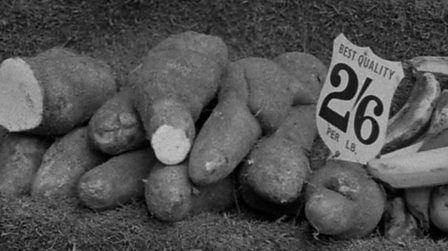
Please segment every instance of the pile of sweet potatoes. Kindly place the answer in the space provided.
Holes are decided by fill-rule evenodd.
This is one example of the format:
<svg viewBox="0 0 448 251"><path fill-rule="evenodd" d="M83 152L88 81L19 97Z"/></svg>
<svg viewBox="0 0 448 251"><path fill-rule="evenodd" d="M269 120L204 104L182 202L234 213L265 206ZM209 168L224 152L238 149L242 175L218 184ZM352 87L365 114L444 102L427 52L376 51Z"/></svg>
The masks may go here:
<svg viewBox="0 0 448 251"><path fill-rule="evenodd" d="M362 165L338 161L329 161L322 167L311 170L309 157L317 135L315 120L315 106L327 73L327 67L313 55L301 52L287 52L271 59L252 57L229 61L227 46L220 37L188 31L165 38L143 55L140 63L128 73L127 84L118 88L114 74L109 66L102 61L61 48L54 48L32 57L17 57L4 60L0 66L0 195L5 196L41 196L53 199L76 197L81 205L96 210L106 210L134 200L144 200L151 215L162 221L179 221L190 215L205 211L222 211L240 202L265 214L278 216L287 215L305 217L318 232L341 238L360 237L374 231L386 210L386 194L381 183L373 180ZM204 111L205 107L212 108L211 113Z"/></svg>

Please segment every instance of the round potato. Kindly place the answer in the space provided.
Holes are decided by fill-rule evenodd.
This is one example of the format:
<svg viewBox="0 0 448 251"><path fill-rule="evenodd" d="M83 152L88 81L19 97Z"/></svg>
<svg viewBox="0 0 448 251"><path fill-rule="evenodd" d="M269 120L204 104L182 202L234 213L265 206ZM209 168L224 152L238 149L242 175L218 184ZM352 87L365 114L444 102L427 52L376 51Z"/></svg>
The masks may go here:
<svg viewBox="0 0 448 251"><path fill-rule="evenodd" d="M445 232L448 232L448 185L442 185L444 186L439 186L434 189L431 197L429 210L430 214L430 220L436 227Z"/></svg>
<svg viewBox="0 0 448 251"><path fill-rule="evenodd" d="M324 167L313 173L306 190L306 200L305 211L306 217L311 224L319 233L333 236L340 239L357 238L361 237L371 232L377 225L380 220L385 209L386 198L382 188L370 178L367 173L360 164L350 162L329 160Z"/></svg>

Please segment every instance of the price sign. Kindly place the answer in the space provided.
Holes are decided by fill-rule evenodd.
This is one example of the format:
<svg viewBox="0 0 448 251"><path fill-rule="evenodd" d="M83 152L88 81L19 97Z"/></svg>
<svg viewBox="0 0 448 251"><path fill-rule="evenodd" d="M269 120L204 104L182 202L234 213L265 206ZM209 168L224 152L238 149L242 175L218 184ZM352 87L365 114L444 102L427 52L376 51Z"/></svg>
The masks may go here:
<svg viewBox="0 0 448 251"><path fill-rule="evenodd" d="M364 164L376 156L382 148L385 137L392 98L396 88L404 75L401 63L384 60L374 54L369 47L359 47L351 43L342 33L334 41L332 59L326 80L323 86L317 106L316 121L320 136L331 151L333 158L355 162Z"/></svg>

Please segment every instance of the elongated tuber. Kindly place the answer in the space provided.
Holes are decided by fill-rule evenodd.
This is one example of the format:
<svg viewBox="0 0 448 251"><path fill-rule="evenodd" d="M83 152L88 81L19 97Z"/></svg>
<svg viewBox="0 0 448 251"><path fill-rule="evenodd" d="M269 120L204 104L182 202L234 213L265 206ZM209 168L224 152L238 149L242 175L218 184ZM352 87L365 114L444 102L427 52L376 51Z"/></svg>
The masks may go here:
<svg viewBox="0 0 448 251"><path fill-rule="evenodd" d="M143 198L144 192L144 181L155 164L156 160L154 155L151 150L145 149L133 151L113 157L104 163L88 171L81 177L77 186L78 196L81 202L88 207L94 209L105 209L114 207L128 202L134 199Z"/></svg>
<svg viewBox="0 0 448 251"><path fill-rule="evenodd" d="M248 153L257 140L261 135L261 129L256 119L252 115L247 107L237 98L231 99L229 98L219 103L210 116L203 127L197 138L191 153L189 168L189 175L195 184L201 185L212 184L229 175Z"/></svg>
<svg viewBox="0 0 448 251"><path fill-rule="evenodd" d="M308 53L298 52L294 51L281 54L275 58L273 60L283 67L288 73L292 75L296 78L303 84L304 88L309 89L311 94L316 101L319 97L321 89L326 77L327 73L327 67L319 59L312 55Z"/></svg>
<svg viewBox="0 0 448 251"><path fill-rule="evenodd" d="M56 140L45 153L40 166L33 181L31 192L32 196L41 196L55 198L76 196L76 186L80 178L85 172L102 163L106 160L105 156L90 145L86 127L82 127L75 129L60 139Z"/></svg>
<svg viewBox="0 0 448 251"><path fill-rule="evenodd" d="M209 186L197 187L192 184L188 178L187 167L185 164L169 166L159 164L150 173L146 181L145 192L145 197L147 206L150 213L160 220L172 222L181 220L190 215L206 211L218 211L223 210L233 205L234 201L234 188L233 179L229 177L215 184Z"/></svg>
<svg viewBox="0 0 448 251"><path fill-rule="evenodd" d="M112 155L117 155L124 152L133 150L143 146L146 140L143 126L133 104L133 92L130 90L123 90L118 93L112 98L103 104L95 113L89 121L88 133L93 145L103 152Z"/></svg>
<svg viewBox="0 0 448 251"><path fill-rule="evenodd" d="M317 100L310 89L286 70L280 64L268 59L251 57L242 59L232 63L228 67L223 77L218 104L202 128L195 142L190 155L189 168L189 175L194 183L200 185L212 184L225 177L232 172L245 156L261 134L271 134L278 128L286 117L290 108L297 104L312 104ZM248 126L242 126L232 118L236 114L237 109L239 121L245 121ZM222 140L227 138L224 142L235 142L232 144L223 144ZM244 106L239 108L236 106Z"/></svg>
<svg viewBox="0 0 448 251"><path fill-rule="evenodd" d="M113 75L109 66L102 62L89 57L80 55L62 48L54 48L43 52L34 57L17 57L4 60L0 66L0 124L11 132L28 131L38 134L60 135L67 133L75 127L90 118L97 109L116 92L117 87Z"/></svg>
<svg viewBox="0 0 448 251"><path fill-rule="evenodd" d="M36 136L15 134L16 133L9 133L0 144L0 194L11 196L16 196L28 194L30 191L33 180L42 160L42 157L50 144L48 140L40 138Z"/></svg>
<svg viewBox="0 0 448 251"><path fill-rule="evenodd" d="M130 83L135 86L135 104L146 131L146 137L150 142L159 161L166 164L177 164L183 161L189 152L196 134L194 123L198 118L204 106L215 96L223 69L223 62L227 60L227 49L225 45L219 38L196 33L189 33L194 37L180 35L173 36L163 41L152 50L143 58L142 63L132 73L130 77ZM197 44L193 41L202 41ZM181 40L188 37L187 41ZM219 55L215 55L217 50ZM184 42L188 45L183 46Z"/></svg>
<svg viewBox="0 0 448 251"><path fill-rule="evenodd" d="M314 119L315 115L315 105L293 107L286 118L275 133L260 140L254 147L247 158L240 173L244 177L239 180L244 180L259 196L277 204L284 204L291 203L299 198L304 184L310 172L309 162L307 154L311 149L317 130Z"/></svg>

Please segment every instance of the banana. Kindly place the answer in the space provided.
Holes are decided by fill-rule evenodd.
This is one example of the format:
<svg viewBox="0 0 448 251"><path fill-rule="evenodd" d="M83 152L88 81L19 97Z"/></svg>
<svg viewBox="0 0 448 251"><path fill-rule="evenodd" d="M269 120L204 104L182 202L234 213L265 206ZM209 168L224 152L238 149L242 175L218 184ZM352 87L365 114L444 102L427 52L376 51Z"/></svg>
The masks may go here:
<svg viewBox="0 0 448 251"><path fill-rule="evenodd" d="M427 146L426 149L421 149L424 144L427 145L426 141L427 142L436 135L448 128L448 90L446 89L441 92L439 97L436 102L430 121L430 125L427 132L410 145L396 150L380 156L380 158L387 158L395 156L412 154L419 151L430 150ZM442 142L438 147L448 146L448 140L444 146Z"/></svg>
<svg viewBox="0 0 448 251"><path fill-rule="evenodd" d="M382 159L397 156L411 155L417 152L448 146L448 132L440 133L448 128L448 90L443 90L436 102L434 110L432 114L428 131L415 142L411 145L381 156ZM418 187L414 188L404 189L404 198L409 211L417 220L421 228L426 232L429 228L429 204L431 195L432 187Z"/></svg>
<svg viewBox="0 0 448 251"><path fill-rule="evenodd" d="M439 148L448 146L448 120L446 119L448 114L448 91L444 90L438 100L432 117L428 131L418 142L412 145L381 156L383 158L387 158L395 156L405 156L406 154L411 155L415 153ZM404 197L408 208L410 212L418 221L423 230L429 230L429 211L428 209L431 195L432 187L420 187L416 188L404 189Z"/></svg>
<svg viewBox="0 0 448 251"><path fill-rule="evenodd" d="M405 199L409 210L418 220L420 224L424 230L429 230L429 205L432 191L433 187L418 187L420 188L405 189ZM446 128L448 123L444 120L442 124L437 120L432 120L431 123L430 132L431 128L434 133L427 136L419 150L421 152L448 146L448 129ZM437 133L441 128L445 128L441 133ZM444 107L445 105L441 106L436 106L436 110L440 107Z"/></svg>
<svg viewBox="0 0 448 251"><path fill-rule="evenodd" d="M385 159L383 158L388 158L403 155L409 155L418 152L418 151L422 146L424 143L424 138L422 139L420 139L416 142L410 145L403 148L398 149L394 151L390 152L386 154L381 155L380 158Z"/></svg>
<svg viewBox="0 0 448 251"><path fill-rule="evenodd" d="M405 189L404 194L404 198L408 209L411 214L418 220L419 224L423 230L428 231L430 223L429 216L429 206L432 189L432 187L419 187L417 188L413 188Z"/></svg>
<svg viewBox="0 0 448 251"><path fill-rule="evenodd" d="M418 56L408 60L408 63L416 70L420 72L430 72L435 74L439 74L448 75L448 57L434 56Z"/></svg>
<svg viewBox="0 0 448 251"><path fill-rule="evenodd" d="M418 228L416 219L409 213L403 200L401 197L396 197L388 201L387 207L384 214L384 234L385 238L396 241L405 238L409 237L409 235L419 235L420 229Z"/></svg>
<svg viewBox="0 0 448 251"><path fill-rule="evenodd" d="M421 74L417 72L416 75L417 79L412 90L409 99L400 110L389 120L387 130L385 142L383 148L383 152L388 152L402 147L409 143L409 141L422 132L427 124L430 120L436 101L440 95L441 92L439 83L432 73L423 73Z"/></svg>
<svg viewBox="0 0 448 251"><path fill-rule="evenodd" d="M434 74L440 83L444 85L448 84L448 57L434 56L419 56L406 61L404 65L407 65L419 72L429 72Z"/></svg>
<svg viewBox="0 0 448 251"><path fill-rule="evenodd" d="M444 130L448 128L448 90L446 89L441 92L441 93L436 103L431 119L431 123L430 127L428 131L428 134L437 134Z"/></svg>
<svg viewBox="0 0 448 251"><path fill-rule="evenodd" d="M383 181L384 182L395 188L408 188L441 185L448 183L448 147L442 147L431 150L419 152L409 155L401 155L389 158L375 159L372 160L367 163L367 169L372 176Z"/></svg>
<svg viewBox="0 0 448 251"><path fill-rule="evenodd" d="M417 188L404 189L404 197L408 208L410 212L418 221L423 230L427 231L429 228L429 205L432 191L432 187L417 187ZM428 134L424 139L420 141L421 145L420 149L417 151L421 152L448 146L448 130L445 130L440 133L436 134L440 128L446 127L446 122L443 124L438 123L434 120L435 121L431 121L430 132L432 128L433 134ZM437 130L433 127L437 125Z"/></svg>

